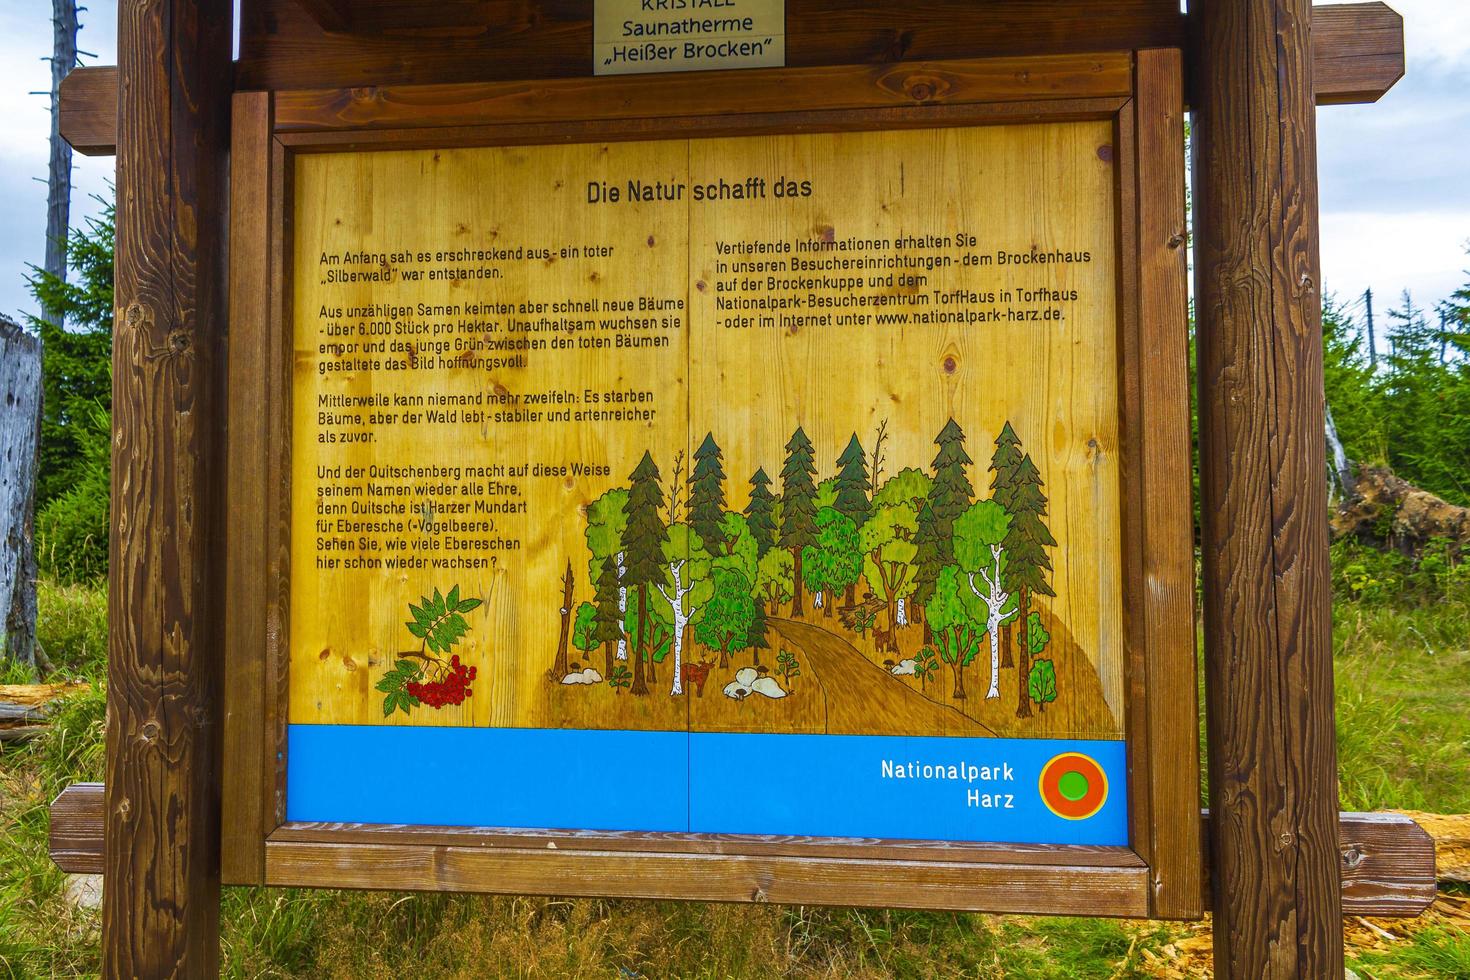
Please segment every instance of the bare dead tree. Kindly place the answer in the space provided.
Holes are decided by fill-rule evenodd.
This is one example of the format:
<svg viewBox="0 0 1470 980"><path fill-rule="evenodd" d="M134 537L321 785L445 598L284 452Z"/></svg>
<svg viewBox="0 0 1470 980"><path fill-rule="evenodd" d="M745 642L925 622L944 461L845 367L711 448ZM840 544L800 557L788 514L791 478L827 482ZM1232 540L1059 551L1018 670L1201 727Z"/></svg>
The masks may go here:
<svg viewBox="0 0 1470 980"><path fill-rule="evenodd" d="M50 59L51 67L50 111L51 116L47 219L44 270L64 282L66 275L72 168L72 150L62 137L60 130L60 89L63 81L77 63L78 14L76 0L52 0L53 14L53 52ZM57 326L62 326L63 314L58 310L47 309L42 312L46 320Z"/></svg>
<svg viewBox="0 0 1470 980"><path fill-rule="evenodd" d="M886 460L884 453L884 444L887 439L887 429L888 419L881 420L876 430L873 448L870 454L871 461L870 468L870 481L873 491L877 490Z"/></svg>
<svg viewBox="0 0 1470 980"><path fill-rule="evenodd" d="M33 669L36 663L36 561L34 543L34 508L41 414L41 342L10 320L0 318L0 609L4 614L4 655Z"/></svg>

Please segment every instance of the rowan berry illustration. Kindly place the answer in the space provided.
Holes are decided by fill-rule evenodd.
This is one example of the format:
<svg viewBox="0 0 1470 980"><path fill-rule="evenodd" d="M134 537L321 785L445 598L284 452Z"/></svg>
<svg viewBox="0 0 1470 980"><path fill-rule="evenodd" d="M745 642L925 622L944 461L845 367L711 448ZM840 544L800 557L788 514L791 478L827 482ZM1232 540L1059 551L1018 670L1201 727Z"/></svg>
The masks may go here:
<svg viewBox="0 0 1470 980"><path fill-rule="evenodd" d="M462 663L459 656L451 653L452 647L461 641L471 628L463 615L482 605L481 598L461 598L459 585L455 585L446 595L436 588L432 596L421 597L419 605L408 604L412 619L405 624L411 634L423 641L420 650L399 652L393 666L374 687L384 694L383 712L385 719L400 710L405 715L424 705L435 709L460 705L474 693L472 687L478 669Z"/></svg>

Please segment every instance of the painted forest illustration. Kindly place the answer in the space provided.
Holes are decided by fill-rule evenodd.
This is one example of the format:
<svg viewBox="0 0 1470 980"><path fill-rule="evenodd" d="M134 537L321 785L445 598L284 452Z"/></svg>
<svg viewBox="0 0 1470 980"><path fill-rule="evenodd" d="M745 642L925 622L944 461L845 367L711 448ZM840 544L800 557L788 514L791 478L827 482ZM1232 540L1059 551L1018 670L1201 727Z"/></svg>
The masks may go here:
<svg viewBox="0 0 1470 980"><path fill-rule="evenodd" d="M673 453L665 469L646 451L623 485L609 489L585 508L586 597L578 603L575 565L569 559L562 580L557 647L546 675L551 722L571 727L694 727L717 730L914 734L1118 734L1118 723L1104 702L1096 670L1046 603L1054 598L1048 504L1043 476L1008 421L999 429L988 463L975 464L961 426L951 418L934 439L936 453L927 467L891 465L886 456L887 423L880 424L866 447L855 433L820 474L818 449L799 426L788 439L774 479L763 465L746 479L744 508L732 510L722 451L713 432L706 435L691 458Z"/></svg>

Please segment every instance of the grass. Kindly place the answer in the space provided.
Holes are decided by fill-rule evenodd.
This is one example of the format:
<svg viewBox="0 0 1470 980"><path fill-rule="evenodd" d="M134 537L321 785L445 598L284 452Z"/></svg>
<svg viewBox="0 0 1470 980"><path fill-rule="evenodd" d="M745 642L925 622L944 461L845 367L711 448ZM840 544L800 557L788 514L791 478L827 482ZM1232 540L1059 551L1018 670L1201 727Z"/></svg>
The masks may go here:
<svg viewBox="0 0 1470 980"><path fill-rule="evenodd" d="M1335 657L1340 794L1344 809L1365 810L1392 808L1451 813L1470 812L1470 712L1465 709L1470 690L1470 608L1464 601L1447 601L1404 608L1340 605L1335 616Z"/></svg>
<svg viewBox="0 0 1470 980"><path fill-rule="evenodd" d="M229 889L222 910L223 971L233 978L675 977L920 978L936 977L1093 978L1100 980L1153 976L1150 967L1181 934L1173 925L1106 920L1006 917L909 911L320 891ZM1470 689L1470 589L1432 597L1342 600L1335 609L1335 648L1341 796L1344 809L1406 808L1470 813L1470 713L1463 707ZM46 857L46 806L60 789L73 781L101 779L104 690L102 685L66 701L45 738L0 756L0 980L96 975L98 969L98 913L75 909L62 897L66 879ZM98 681L105 663L106 600L100 589L47 584L40 590L41 642L62 674ZM1430 927L1389 952L1360 955L1352 965L1363 978L1470 978L1470 936L1450 929Z"/></svg>

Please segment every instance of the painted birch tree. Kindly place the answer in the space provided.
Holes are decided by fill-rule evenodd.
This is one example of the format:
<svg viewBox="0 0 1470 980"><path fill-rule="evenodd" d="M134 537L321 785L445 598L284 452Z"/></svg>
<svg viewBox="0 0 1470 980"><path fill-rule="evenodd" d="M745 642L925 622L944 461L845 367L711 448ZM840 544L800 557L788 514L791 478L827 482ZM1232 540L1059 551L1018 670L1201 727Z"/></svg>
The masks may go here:
<svg viewBox="0 0 1470 980"><path fill-rule="evenodd" d="M965 574L969 588L986 609L986 628L990 641L990 681L986 699L999 698L999 634L1001 625L1014 617L1016 610L1015 598L1004 586L1006 556L1004 542L1012 519L1005 509L993 500L984 500L974 504L955 520L953 530L956 567Z"/></svg>
<svg viewBox="0 0 1470 980"><path fill-rule="evenodd" d="M714 590L710 579L711 557L701 536L689 524L677 523L667 526L667 539L662 545L667 574L667 584L656 584L657 592L669 609L667 617L672 627L673 676L670 696L682 695L682 669L685 631L698 609L706 603Z"/></svg>

